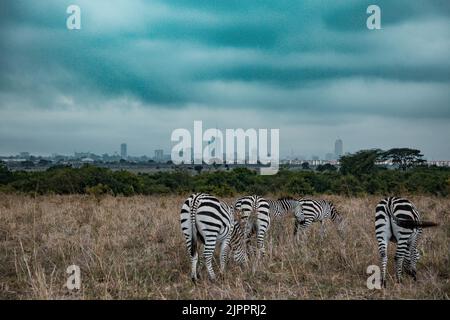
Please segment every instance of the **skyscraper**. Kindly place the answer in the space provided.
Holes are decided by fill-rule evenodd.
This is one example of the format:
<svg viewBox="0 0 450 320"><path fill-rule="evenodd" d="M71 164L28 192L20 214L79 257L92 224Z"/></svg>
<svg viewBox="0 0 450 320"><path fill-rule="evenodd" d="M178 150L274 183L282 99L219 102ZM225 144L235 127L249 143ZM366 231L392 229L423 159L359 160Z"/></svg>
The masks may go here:
<svg viewBox="0 0 450 320"><path fill-rule="evenodd" d="M120 147L121 153L120 151L121 157L122 159L126 159L127 157L127 145L126 143L122 143Z"/></svg>
<svg viewBox="0 0 450 320"><path fill-rule="evenodd" d="M339 159L343 154L343 141L341 139L337 139L335 142L335 155L336 159Z"/></svg>

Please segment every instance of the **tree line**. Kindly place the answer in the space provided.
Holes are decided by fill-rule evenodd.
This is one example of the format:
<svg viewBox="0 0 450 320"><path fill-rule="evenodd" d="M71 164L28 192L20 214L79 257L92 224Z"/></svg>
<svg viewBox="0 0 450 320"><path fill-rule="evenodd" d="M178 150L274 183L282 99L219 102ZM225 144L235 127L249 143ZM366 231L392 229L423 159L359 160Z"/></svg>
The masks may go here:
<svg viewBox="0 0 450 320"><path fill-rule="evenodd" d="M97 195L108 194L129 196L139 194L145 195L160 194L185 194L191 192L207 192L222 196L233 196L237 194L257 194L262 195L273 194L281 196L294 195L333 194L352 196L369 194L388 195L421 194L444 196L450 195L450 168L428 166L408 156L410 160L401 159L397 170L388 169L378 163L387 155L377 150L364 150L351 155L340 157L340 168L330 165L324 165L313 170L306 168L294 171L282 166L278 174L271 176L263 176L252 170L245 168L193 173L180 167L170 172L142 173L135 174L124 170L116 171L91 165L75 168L64 166L55 166L41 172L11 171L4 165L0 163L0 192L17 192L31 194L88 194Z"/></svg>

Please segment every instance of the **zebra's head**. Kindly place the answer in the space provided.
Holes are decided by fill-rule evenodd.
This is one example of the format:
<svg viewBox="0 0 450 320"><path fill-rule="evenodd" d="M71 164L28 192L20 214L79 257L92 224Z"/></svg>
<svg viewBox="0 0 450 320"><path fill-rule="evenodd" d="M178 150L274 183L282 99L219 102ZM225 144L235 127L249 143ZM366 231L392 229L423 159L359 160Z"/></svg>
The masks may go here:
<svg viewBox="0 0 450 320"><path fill-rule="evenodd" d="M305 216L304 215L302 206L300 201L298 200L292 200L292 204L294 215L299 222L301 222L305 220Z"/></svg>

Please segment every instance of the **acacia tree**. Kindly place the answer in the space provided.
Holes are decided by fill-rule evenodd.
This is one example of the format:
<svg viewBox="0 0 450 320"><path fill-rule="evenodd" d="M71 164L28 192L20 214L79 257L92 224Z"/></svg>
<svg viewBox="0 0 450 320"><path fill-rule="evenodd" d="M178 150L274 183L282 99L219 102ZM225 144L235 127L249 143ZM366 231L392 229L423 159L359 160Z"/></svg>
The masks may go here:
<svg viewBox="0 0 450 320"><path fill-rule="evenodd" d="M354 154L347 155L340 157L340 172L345 175L352 174L356 176L360 176L364 174L369 174L373 173L376 169L376 162L379 160L380 156L383 152L378 149L374 149L370 150L363 150L359 151Z"/></svg>
<svg viewBox="0 0 450 320"><path fill-rule="evenodd" d="M407 148L394 148L384 152L382 156L384 160L391 160L393 164L397 164L401 170L405 170L413 166L422 164L427 161L423 160L423 155L420 150Z"/></svg>

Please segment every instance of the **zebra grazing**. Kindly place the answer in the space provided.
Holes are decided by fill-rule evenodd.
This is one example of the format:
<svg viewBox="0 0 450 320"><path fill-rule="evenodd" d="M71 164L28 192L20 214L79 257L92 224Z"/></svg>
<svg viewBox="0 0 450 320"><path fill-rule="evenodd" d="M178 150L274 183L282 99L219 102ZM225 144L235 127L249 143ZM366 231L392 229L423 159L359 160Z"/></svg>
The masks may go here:
<svg viewBox="0 0 450 320"><path fill-rule="evenodd" d="M314 222L318 221L321 223L320 234L323 237L325 229L324 228L324 219L328 218L335 223L338 227L339 233L341 230L342 216L338 212L334 204L328 201L324 200L300 199L299 202L301 208L296 215L295 225L294 230L294 236L296 236L299 229L305 230Z"/></svg>
<svg viewBox="0 0 450 320"><path fill-rule="evenodd" d="M295 217L300 211L299 201L293 198L289 197L283 197L285 198L280 198L277 200L267 200L267 201L269 205L269 213L271 218L274 219L278 219L286 216L290 213L292 213Z"/></svg>
<svg viewBox="0 0 450 320"><path fill-rule="evenodd" d="M191 277L194 283L197 279L197 272L198 252L197 247L198 241L204 244L203 254L208 273L211 280L215 280L215 274L212 265L212 260L215 248L217 243L221 243L220 254L220 268L222 273L224 271L230 247L234 252L234 257L237 262L241 263L247 261L243 230L238 221L234 219L233 208L211 195L203 193L196 193L187 198L182 206L180 216L181 228L186 241L187 247L191 260Z"/></svg>
<svg viewBox="0 0 450 320"><path fill-rule="evenodd" d="M257 241L257 245L260 251L263 253L265 252L264 241L265 235L270 225L269 206L268 201L261 197L256 195L240 197L235 203L234 208L235 212L239 215L240 219L245 222L245 231L244 231L246 242L250 241L250 236L252 232L256 232Z"/></svg>
<svg viewBox="0 0 450 320"><path fill-rule="evenodd" d="M417 244L420 238L422 232L422 228L436 226L437 224L433 222L422 221L419 213L415 206L408 199L397 197L388 197L379 202L376 207L375 224L375 230L378 243L378 247L382 272L382 281L383 287L386 287L386 275L387 257L388 241L396 242L397 246L395 258L396 264L396 274L397 280L400 284L403 269L416 280L416 264L419 258L419 254L417 248Z"/></svg>

